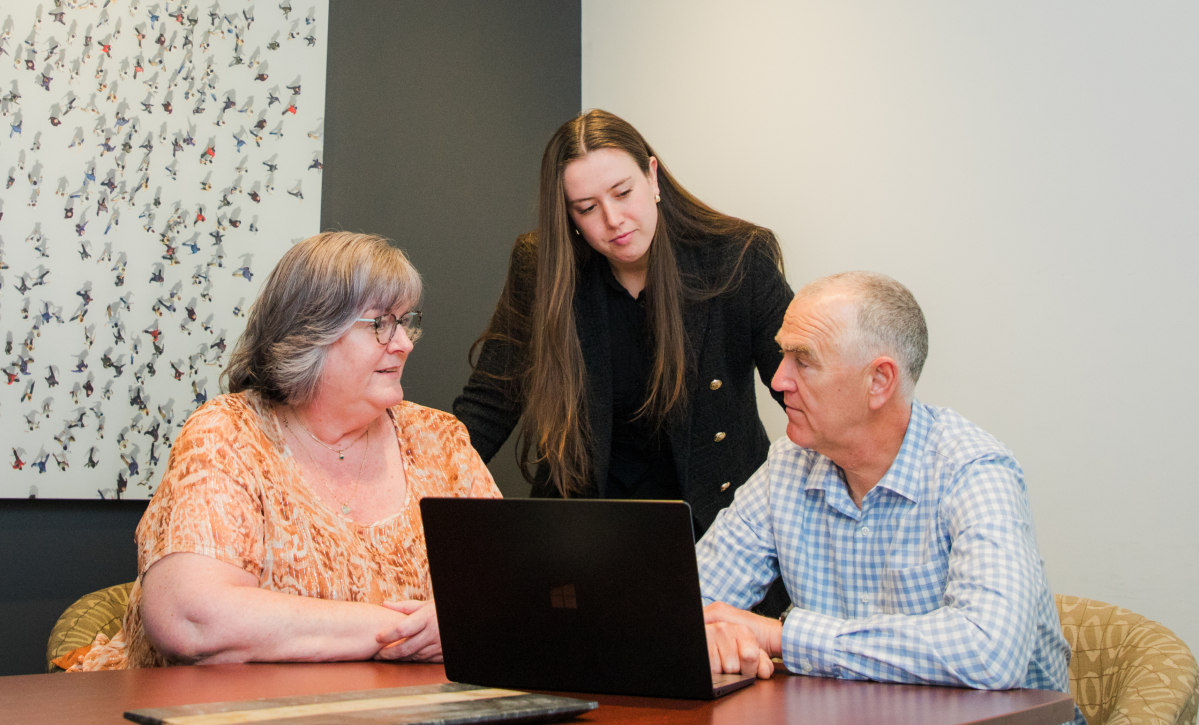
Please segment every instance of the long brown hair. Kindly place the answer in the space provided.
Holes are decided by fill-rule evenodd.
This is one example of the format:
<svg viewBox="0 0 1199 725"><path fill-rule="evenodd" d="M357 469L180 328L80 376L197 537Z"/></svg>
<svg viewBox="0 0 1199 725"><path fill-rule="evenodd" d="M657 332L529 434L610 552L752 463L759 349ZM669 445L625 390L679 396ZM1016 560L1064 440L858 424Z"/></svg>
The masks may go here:
<svg viewBox="0 0 1199 725"><path fill-rule="evenodd" d="M684 304L723 294L741 283L742 259L751 245L759 244L781 270L782 256L777 241L768 230L715 211L685 190L637 130L621 118L596 108L565 122L549 140L541 165L533 299L509 277L488 329L472 348L472 353L488 340L499 340L511 346L518 362L516 376L495 379L523 401L519 462L526 478L533 482L533 467L546 462L551 482L564 497L580 493L589 486L590 460L585 367L574 318L574 298L581 270L594 251L576 232L568 212L562 176L567 165L598 149L613 148L629 153L644 174L649 174L651 156L658 159L658 223L650 245L646 280L647 326L653 353L645 403L639 412L660 425L685 410L689 348L682 315ZM676 246L716 242L740 244L740 253L720 285L705 288L682 276L676 260Z"/></svg>

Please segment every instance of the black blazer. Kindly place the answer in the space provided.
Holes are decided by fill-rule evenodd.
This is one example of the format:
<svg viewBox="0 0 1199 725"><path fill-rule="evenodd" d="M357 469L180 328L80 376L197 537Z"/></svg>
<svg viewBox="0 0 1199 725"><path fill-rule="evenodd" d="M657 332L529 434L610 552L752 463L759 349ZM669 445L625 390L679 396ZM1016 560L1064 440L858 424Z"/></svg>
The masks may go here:
<svg viewBox="0 0 1199 725"><path fill-rule="evenodd" d="M755 243L744 254L740 284L721 295L684 307L684 324L689 344L688 413L667 425L682 491L698 523L706 530L720 509L731 503L735 491L766 459L770 441L758 416L753 375L755 368L767 386L783 356L774 340L793 293L769 255ZM612 423L612 389L607 308L600 271L607 260L593 251L584 264L576 290L575 320L587 374L588 412L592 441L592 496L601 495L608 476ZM518 423L523 409L517 382L499 383L485 373L516 379L523 365L519 353L503 342L488 340L482 347L475 370L452 410L468 429L472 444L486 463L495 455ZM709 289L717 289L729 278L743 244L716 239L703 244L675 246L679 271ZM532 232L517 239L511 258L505 292L521 310L531 310L536 264L536 236ZM542 465L535 476L532 496L558 496L548 479L548 468Z"/></svg>

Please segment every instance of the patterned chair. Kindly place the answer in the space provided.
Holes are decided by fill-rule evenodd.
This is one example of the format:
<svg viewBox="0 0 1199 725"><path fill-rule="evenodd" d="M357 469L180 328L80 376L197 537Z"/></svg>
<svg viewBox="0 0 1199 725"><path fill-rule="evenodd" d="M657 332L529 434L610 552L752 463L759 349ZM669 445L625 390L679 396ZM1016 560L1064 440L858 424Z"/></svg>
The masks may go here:
<svg viewBox="0 0 1199 725"><path fill-rule="evenodd" d="M1063 632L1073 652L1069 668L1071 693L1090 725L1193 725L1199 710L1199 669L1190 650L1173 632L1160 624L1123 608L1093 600L1058 594L1056 599Z"/></svg>
<svg viewBox="0 0 1199 725"><path fill-rule="evenodd" d="M120 629L133 582L113 586L85 595L69 607L59 618L51 633L47 648L47 672L62 671L52 661L92 642L100 632L111 638Z"/></svg>

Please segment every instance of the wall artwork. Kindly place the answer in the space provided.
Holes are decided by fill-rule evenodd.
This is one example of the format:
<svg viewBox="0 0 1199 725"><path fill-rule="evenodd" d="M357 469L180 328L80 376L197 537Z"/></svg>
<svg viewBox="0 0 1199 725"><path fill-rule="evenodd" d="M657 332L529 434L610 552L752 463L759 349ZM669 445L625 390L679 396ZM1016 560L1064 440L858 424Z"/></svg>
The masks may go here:
<svg viewBox="0 0 1199 725"><path fill-rule="evenodd" d="M219 378L262 280L292 243L319 231L328 2L218 0L147 3L141 0L21 0L0 11L0 330L4 379L0 383L0 430L8 463L0 480L0 498L149 498L159 482L175 436L190 413L219 391Z"/></svg>

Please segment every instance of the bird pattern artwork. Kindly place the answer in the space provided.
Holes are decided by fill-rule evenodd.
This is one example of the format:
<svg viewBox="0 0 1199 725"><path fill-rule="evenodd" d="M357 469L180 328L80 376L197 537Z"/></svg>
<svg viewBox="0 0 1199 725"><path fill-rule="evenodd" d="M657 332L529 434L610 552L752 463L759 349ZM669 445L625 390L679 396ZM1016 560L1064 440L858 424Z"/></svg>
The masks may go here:
<svg viewBox="0 0 1199 725"><path fill-rule="evenodd" d="M0 11L0 335L3 340L0 422L11 463L0 478L0 498L149 498L159 482L177 432L192 411L219 393L219 378L263 278L291 244L319 231L328 1L177 0L47 0L6 4Z"/></svg>

